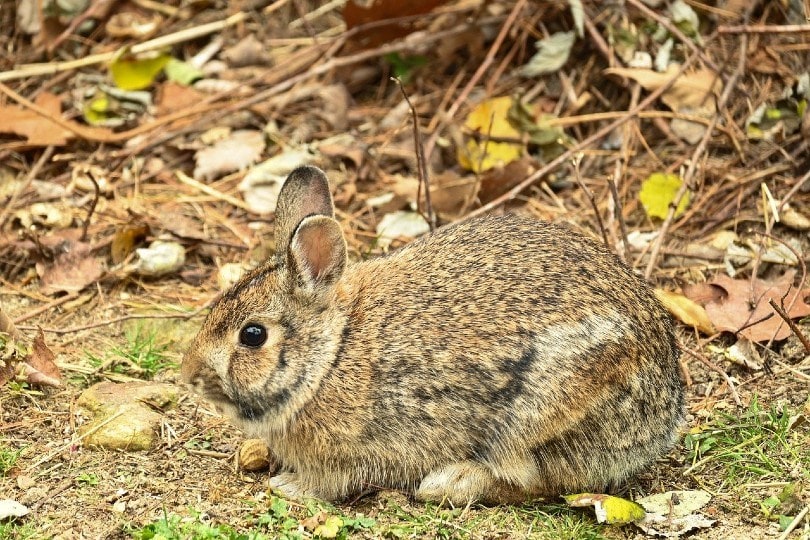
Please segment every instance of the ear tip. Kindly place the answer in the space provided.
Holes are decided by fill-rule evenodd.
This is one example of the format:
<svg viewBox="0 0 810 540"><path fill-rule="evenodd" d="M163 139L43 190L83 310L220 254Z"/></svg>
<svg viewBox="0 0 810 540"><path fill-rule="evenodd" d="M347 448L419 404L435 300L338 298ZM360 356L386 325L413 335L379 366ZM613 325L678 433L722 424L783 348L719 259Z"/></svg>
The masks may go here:
<svg viewBox="0 0 810 540"><path fill-rule="evenodd" d="M326 174L318 167L310 165L305 165L294 168L289 174L285 183L301 183L308 184L314 182L318 182L328 184L328 180Z"/></svg>

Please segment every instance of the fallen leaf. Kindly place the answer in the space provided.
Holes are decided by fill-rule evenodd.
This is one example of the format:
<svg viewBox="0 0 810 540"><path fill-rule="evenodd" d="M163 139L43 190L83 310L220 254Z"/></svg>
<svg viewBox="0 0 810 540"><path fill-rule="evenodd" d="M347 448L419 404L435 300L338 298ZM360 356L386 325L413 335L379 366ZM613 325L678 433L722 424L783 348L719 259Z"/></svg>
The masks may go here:
<svg viewBox="0 0 810 540"><path fill-rule="evenodd" d="M312 163L314 158L312 154L304 150L288 150L252 167L247 173L237 188L242 194L251 211L260 215L265 215L275 211L278 195L287 175L296 167Z"/></svg>
<svg viewBox="0 0 810 540"><path fill-rule="evenodd" d="M270 62L270 56L264 43L257 39L254 34L248 34L237 43L223 51L220 57L232 67L241 67L266 64Z"/></svg>
<svg viewBox="0 0 810 540"><path fill-rule="evenodd" d="M314 536L318 536L324 538L336 538L344 523L341 517L337 516L329 516L323 524L319 525L314 529L313 534Z"/></svg>
<svg viewBox="0 0 810 540"><path fill-rule="evenodd" d="M760 279L734 279L722 274L714 278L710 285L721 290L722 296L710 301L705 305L706 311L718 331L729 331L745 337L754 342L765 342L772 338L777 341L785 339L790 336L791 330L769 304L769 300L773 299L777 304L781 304L791 318L795 319L810 315L810 306L806 302L810 289L799 291L793 287L795 271L791 269L775 282L767 282ZM741 328L756 321L760 321L741 330Z"/></svg>
<svg viewBox="0 0 810 540"><path fill-rule="evenodd" d="M36 268L39 275L41 287L46 294L58 292L79 292L89 285L97 281L103 273L101 261L92 254L89 244L70 240L64 240L55 248L58 254L52 262L37 262Z"/></svg>
<svg viewBox="0 0 810 540"><path fill-rule="evenodd" d="M135 251L135 247L144 241L150 232L150 228L148 224L142 223L137 223L133 224L128 224L116 230L111 243L111 259L114 264L118 264L125 260L129 255Z"/></svg>
<svg viewBox="0 0 810 540"><path fill-rule="evenodd" d="M236 130L226 138L216 142L212 146L199 150L195 155L196 164L193 175L195 180L210 180L228 173L244 169L259 159L265 147L264 135L261 131L253 130Z"/></svg>
<svg viewBox="0 0 810 540"><path fill-rule="evenodd" d="M186 106L190 103L196 103L200 101L204 98L204 94L193 87L187 86L171 81L167 81L159 86L155 103L157 115L164 115L172 113ZM188 123L192 120L186 119L179 120L171 124L173 126L184 125L180 122Z"/></svg>
<svg viewBox="0 0 810 540"><path fill-rule="evenodd" d="M123 11L111 15L105 25L105 31L109 36L117 38L133 38L137 40L144 40L149 38L158 30L163 19L158 13L154 12L149 15L133 11Z"/></svg>
<svg viewBox="0 0 810 540"><path fill-rule="evenodd" d="M753 342L741 336L736 343L724 351L724 356L733 362L754 371L759 371L763 369L762 359Z"/></svg>
<svg viewBox="0 0 810 540"><path fill-rule="evenodd" d="M58 387L62 387L62 381L61 372L54 362L55 356L45 343L44 335L41 329L33 342L32 350L25 362L25 369L27 381L31 384Z"/></svg>
<svg viewBox="0 0 810 540"><path fill-rule="evenodd" d="M646 512L645 518L635 524L649 535L673 538L681 536L697 528L705 528L714 525L715 521L695 512L708 503L711 498L711 493L699 490L693 491L675 491L647 496L636 501L643 506Z"/></svg>
<svg viewBox="0 0 810 540"><path fill-rule="evenodd" d="M116 86L124 90L139 90L149 87L164 68L171 58L169 54L161 52L145 54L136 57L130 54L127 49L123 49L120 53L115 56L109 65L110 74Z"/></svg>
<svg viewBox="0 0 810 540"><path fill-rule="evenodd" d="M351 0L343 7L343 17L348 31L360 26L371 25L368 28L349 34L352 42L362 47L374 47L407 35L415 30L417 23L413 19L407 22L393 21L388 24L369 24L388 20L429 13L436 7L447 2L447 0L410 0L406 2L394 2L387 0L374 0L365 7Z"/></svg>
<svg viewBox="0 0 810 540"><path fill-rule="evenodd" d="M526 77L536 77L544 74L556 72L568 61L572 47L576 39L575 33L573 32L561 32L555 33L544 39L535 42L535 47L539 50L521 69L521 74Z"/></svg>
<svg viewBox="0 0 810 540"><path fill-rule="evenodd" d="M697 328L701 333L709 335L717 333L705 309L699 304L681 294L663 289L656 288L654 292L659 300L666 308L669 312L686 325Z"/></svg>
<svg viewBox="0 0 810 540"><path fill-rule="evenodd" d="M520 139L520 133L510 122L508 116L513 104L513 99L507 96L489 99L479 104L469 113L464 126L479 133L478 140L470 138L465 145L457 148L457 158L460 165L466 169L476 172L482 172L497 166L503 166L522 157L524 147L523 143L501 142L494 142L491 138L503 138Z"/></svg>
<svg viewBox="0 0 810 540"><path fill-rule="evenodd" d="M648 216L663 219L667 217L670 205L674 203L674 199L683 182L679 175L664 173L653 173L647 179L642 182L642 186L639 194L639 198ZM676 217L680 216L685 211L689 204L690 200L690 195L688 190L681 199L675 213Z"/></svg>
<svg viewBox="0 0 810 540"><path fill-rule="evenodd" d="M398 211L387 214L382 218L377 226L376 230L378 237L378 244L384 249L388 247L394 240L402 238L415 238L430 231L429 225L425 219L418 213L409 211Z"/></svg>
<svg viewBox="0 0 810 540"><path fill-rule="evenodd" d="M186 62L171 57L165 65L164 69L167 79L184 86L188 86L198 80L203 78L204 74L201 70Z"/></svg>
<svg viewBox="0 0 810 540"><path fill-rule="evenodd" d="M645 511L643 507L635 502L609 495L603 494L581 493L582 494L569 495L563 496L567 504L572 507L580 507L593 506L598 523L619 524L625 524L639 521L645 517Z"/></svg>
<svg viewBox="0 0 810 540"><path fill-rule="evenodd" d="M0 116L3 120L0 124L0 133L13 134L26 138L26 143L33 146L64 146L68 140L74 138L74 134L47 118L27 109L18 106L9 105L0 107ZM55 117L61 117L61 98L49 92L42 92L34 100L36 104L50 113Z"/></svg>

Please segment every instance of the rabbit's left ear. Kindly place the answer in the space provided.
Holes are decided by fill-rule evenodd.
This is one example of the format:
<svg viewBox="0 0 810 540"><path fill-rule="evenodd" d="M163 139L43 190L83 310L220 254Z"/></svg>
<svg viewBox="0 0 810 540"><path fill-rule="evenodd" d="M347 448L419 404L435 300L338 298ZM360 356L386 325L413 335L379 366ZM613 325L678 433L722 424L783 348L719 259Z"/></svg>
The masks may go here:
<svg viewBox="0 0 810 540"><path fill-rule="evenodd" d="M275 231L276 253L278 257L283 257L295 231L305 217L315 215L334 217L334 207L327 178L324 172L313 166L304 166L293 170L288 176L279 193L275 216Z"/></svg>
<svg viewBox="0 0 810 540"><path fill-rule="evenodd" d="M290 275L295 282L291 284L293 288L302 290L307 293L322 292L331 287L342 275L347 263L347 246L339 223L330 217L322 216L311 216L303 219L293 234L288 248L287 259L290 270Z"/></svg>

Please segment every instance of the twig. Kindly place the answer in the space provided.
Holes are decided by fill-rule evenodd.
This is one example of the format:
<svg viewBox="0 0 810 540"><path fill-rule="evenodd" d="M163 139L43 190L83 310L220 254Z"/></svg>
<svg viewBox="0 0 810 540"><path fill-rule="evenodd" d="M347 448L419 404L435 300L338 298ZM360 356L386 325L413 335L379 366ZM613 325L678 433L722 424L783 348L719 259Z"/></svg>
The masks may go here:
<svg viewBox="0 0 810 540"><path fill-rule="evenodd" d="M431 232L436 230L436 215L432 206L429 175L425 158L424 147L422 142L417 113L406 92L401 80L395 77L390 78L397 83L404 98L410 110L412 117L414 143L417 160L417 166L420 190L424 184L425 196L425 207L427 215L427 219ZM418 189L417 194L417 207L421 206L421 198Z"/></svg>
<svg viewBox="0 0 810 540"><path fill-rule="evenodd" d="M742 406L742 403L734 385L733 382L727 373L720 367L706 358L701 354L679 344L679 348L691 356L697 359L707 367L721 375L724 379L729 389L729 391L737 406ZM696 464L683 474L687 473L693 468L698 464Z"/></svg>
<svg viewBox="0 0 810 540"><path fill-rule="evenodd" d="M601 232L606 249L610 251L611 248L606 229L605 229L593 192L581 181L580 164L582 156L580 153L572 160L574 168L576 182L583 191L589 200L592 207Z"/></svg>
<svg viewBox="0 0 810 540"><path fill-rule="evenodd" d="M12 211L14 206L19 198L29 187L44 165L52 157L54 150L54 145L49 145L43 152L28 173L25 179L12 196L8 203L0 212L0 230L2 230L9 213Z"/></svg>
<svg viewBox="0 0 810 540"><path fill-rule="evenodd" d="M810 341L803 334L801 330L793 321L785 310L775 302L773 298L770 298L768 302L771 306L790 328L800 341L804 347L806 352L810 354Z"/></svg>
<svg viewBox="0 0 810 540"><path fill-rule="evenodd" d="M613 200L615 218L619 223L622 239L622 258L626 260L625 251L629 249L629 243L626 223L623 216L623 209L619 194L615 182L613 178L608 178L608 185L610 189ZM619 170L617 166L617 171Z"/></svg>
<svg viewBox="0 0 810 540"><path fill-rule="evenodd" d="M237 207L252 213L252 210L248 204L243 201L232 196L217 190L190 177L178 169L175 176L183 183L208 195L216 198Z"/></svg>
<svg viewBox="0 0 810 540"><path fill-rule="evenodd" d="M810 32L810 24L805 24L801 25L755 25L718 26L717 31L720 34L761 34L784 33L801 33Z"/></svg>
<svg viewBox="0 0 810 540"><path fill-rule="evenodd" d="M218 32L224 29L247 20L247 13L239 12L223 20L217 21L186 29L131 46L128 52L136 54L152 51L193 40L206 35ZM40 75L50 75L65 71L111 61L120 51L112 51L88 56L72 61L21 65L18 69L4 72L0 72L0 82Z"/></svg>
<svg viewBox="0 0 810 540"><path fill-rule="evenodd" d="M443 119L433 132L426 143L425 152L428 161L431 156L437 140L442 130L445 126L454 116L463 103L465 103L470 93L494 60L509 31L512 27L521 11L522 11L528 0L518 0L502 26L498 35L489 50L484 60L450 107L445 114Z"/></svg>
<svg viewBox="0 0 810 540"><path fill-rule="evenodd" d="M18 324L65 303L74 300L79 297L79 293L75 291L69 291L66 295L56 299L48 303L38 307L15 319L14 322Z"/></svg>
<svg viewBox="0 0 810 540"><path fill-rule="evenodd" d="M143 319L173 319L177 318L186 319L190 319L196 316L209 307L218 298L215 297L198 309L190 313L168 314L133 314L119 317L100 322L66 328L50 328L42 327L41 331L56 334L67 334L110 325L130 320ZM34 330L41 327L32 327L20 326L19 328L26 330Z"/></svg>
<svg viewBox="0 0 810 540"><path fill-rule="evenodd" d="M781 213L784 207L793 196L797 193L804 183L810 180L810 171L808 171L789 191L781 200L778 206L778 212ZM2 222L0 219L0 227L2 227Z"/></svg>
<svg viewBox="0 0 810 540"><path fill-rule="evenodd" d="M678 73L666 83L651 93L639 104L579 143L570 148L542 167L504 194L460 219L466 220L488 212L493 209L516 196L522 191L551 171L591 145L595 142L600 140L618 127L629 121L662 95L670 88L681 74L694 62L695 56L689 56L681 66Z"/></svg>
<svg viewBox="0 0 810 540"><path fill-rule="evenodd" d="M645 279L649 280L657 262L660 251L669 228L674 219L677 208L681 200L689 188L696 171L700 158L704 153L720 115L714 114L701 139L691 156L686 172L683 177L683 182L669 207L667 215L653 244L648 263L644 273ZM748 41L747 36L742 35L738 64L734 72L726 83L722 93L716 105L718 112L724 108L729 99L737 81L744 71L746 62ZM640 4L639 0L627 0L635 4ZM644 7L645 11L650 9Z"/></svg>
<svg viewBox="0 0 810 540"><path fill-rule="evenodd" d="M32 505L30 509L35 512L44 504L68 489L74 484L75 480L71 478L64 480L59 484L56 487L48 489L41 499Z"/></svg>
<svg viewBox="0 0 810 540"><path fill-rule="evenodd" d="M82 228L82 233L80 237L80 241L86 241L89 224L94 213L100 196L100 189L98 183L95 179L92 174L88 174L87 177L93 185L94 189L94 195L86 218L84 221Z"/></svg>
<svg viewBox="0 0 810 540"><path fill-rule="evenodd" d="M790 523L779 537L778 540L786 540L791 533L807 515L810 510L810 505L804 507L794 519Z"/></svg>

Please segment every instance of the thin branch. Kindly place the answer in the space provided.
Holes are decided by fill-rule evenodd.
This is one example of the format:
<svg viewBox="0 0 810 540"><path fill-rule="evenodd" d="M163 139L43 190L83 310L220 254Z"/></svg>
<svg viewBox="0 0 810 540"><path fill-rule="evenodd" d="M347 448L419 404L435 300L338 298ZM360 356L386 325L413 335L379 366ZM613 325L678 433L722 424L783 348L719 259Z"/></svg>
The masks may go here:
<svg viewBox="0 0 810 540"><path fill-rule="evenodd" d="M431 232L436 230L437 223L436 215L431 202L430 183L422 140L419 126L418 115L405 90L401 80L395 77L390 78L397 83L404 98L410 110L412 117L414 143L417 160L417 167L420 189L424 184L425 196L425 207L427 215L427 219ZM421 206L421 198L418 190L417 193L417 207Z"/></svg>
<svg viewBox="0 0 810 540"><path fill-rule="evenodd" d="M54 150L54 145L47 146L34 165L29 171L25 179L12 196L10 200L0 212L0 229L1 231L9 215L20 196L26 191L47 161L52 157Z"/></svg>
<svg viewBox="0 0 810 540"><path fill-rule="evenodd" d="M574 168L576 182L586 195L589 200L592 207L601 232L606 249L610 251L611 248L607 233L598 208L593 192L582 182L580 170L581 154L572 159Z"/></svg>
<svg viewBox="0 0 810 540"><path fill-rule="evenodd" d="M803 334L801 330L793 321L786 311L773 300L771 297L768 302L771 306L790 328L803 345L807 353L810 353L810 340Z"/></svg>

